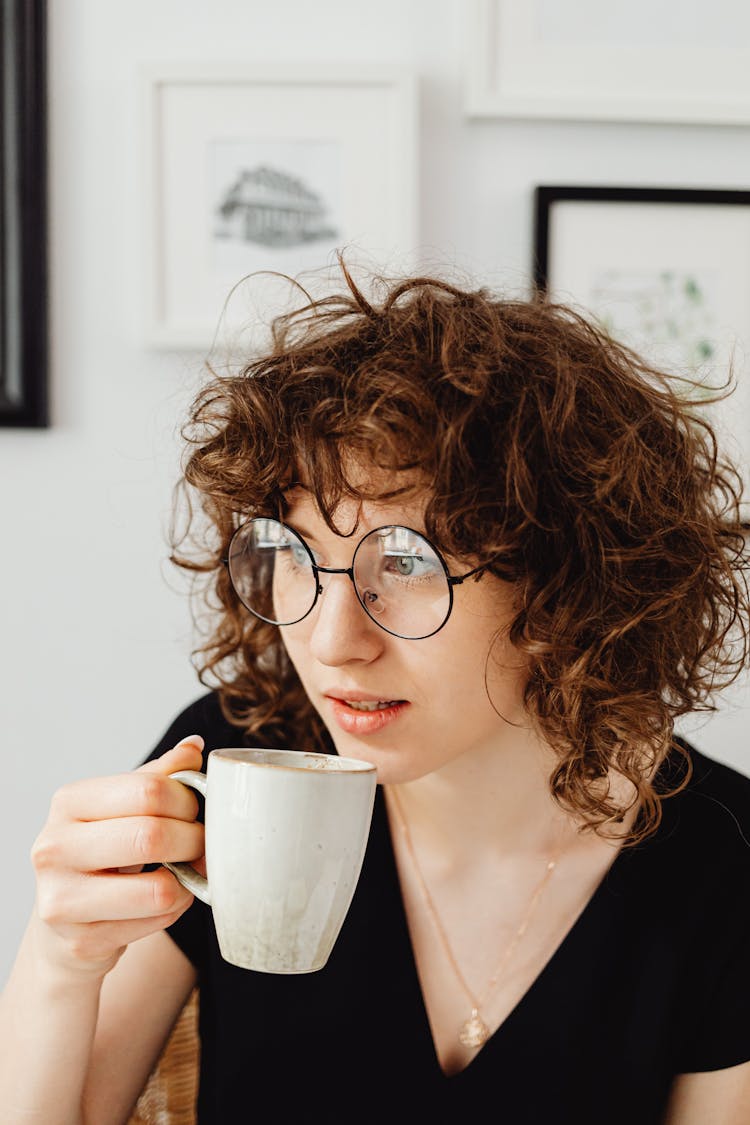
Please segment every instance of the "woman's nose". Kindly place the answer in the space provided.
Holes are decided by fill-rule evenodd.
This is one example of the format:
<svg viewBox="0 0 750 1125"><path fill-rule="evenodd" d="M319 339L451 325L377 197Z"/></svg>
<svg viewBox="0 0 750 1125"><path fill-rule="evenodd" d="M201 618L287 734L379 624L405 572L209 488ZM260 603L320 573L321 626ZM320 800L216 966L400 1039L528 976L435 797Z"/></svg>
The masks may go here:
<svg viewBox="0 0 750 1125"><path fill-rule="evenodd" d="M320 583L322 590L312 614L313 620L310 641L310 652L319 662L331 666L339 666L352 661L371 661L381 652L386 635L368 616L359 601L353 583L347 573L320 575Z"/></svg>

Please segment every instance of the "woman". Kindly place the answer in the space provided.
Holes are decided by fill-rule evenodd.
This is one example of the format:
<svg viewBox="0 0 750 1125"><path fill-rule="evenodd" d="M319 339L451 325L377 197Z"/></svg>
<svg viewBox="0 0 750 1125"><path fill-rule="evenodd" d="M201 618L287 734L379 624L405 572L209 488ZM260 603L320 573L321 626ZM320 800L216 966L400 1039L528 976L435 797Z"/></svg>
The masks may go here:
<svg viewBox="0 0 750 1125"><path fill-rule="evenodd" d="M213 619L197 657L205 692L171 724L146 764L129 774L75 784L58 792L32 854L39 886L36 906L3 999L3 1101L10 1122L125 1121L187 996L200 984L202 1123L244 1121L269 1106L279 1120L449 1119L463 1113L518 1123L619 1122L728 1125L750 1117L750 780L673 736L675 717L712 707L713 693L736 678L746 657L749 619L737 474L717 457L711 428L662 376L567 309L538 300L512 301L427 278L381 283L380 298L368 300L344 267L342 294L311 302L276 321L272 348L236 376L214 377L193 405L184 478L191 502L187 533L175 537L173 561L197 574ZM194 796L166 774L200 766L213 746L245 744L325 750L372 761L380 782L367 853L349 914L326 969L294 978L247 972L221 961L208 909L189 895L159 862L200 858L204 844ZM385 601L367 582L368 562L380 551L389 557L395 593ZM264 573L257 560L269 541L291 565Z"/></svg>

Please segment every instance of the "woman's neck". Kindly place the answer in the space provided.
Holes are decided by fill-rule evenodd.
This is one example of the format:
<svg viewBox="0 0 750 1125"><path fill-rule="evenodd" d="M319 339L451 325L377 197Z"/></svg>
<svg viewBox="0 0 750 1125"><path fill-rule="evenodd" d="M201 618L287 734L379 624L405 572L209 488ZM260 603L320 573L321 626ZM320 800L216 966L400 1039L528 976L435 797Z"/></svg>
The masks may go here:
<svg viewBox="0 0 750 1125"><path fill-rule="evenodd" d="M564 844L571 848L577 839L593 839L589 833L582 837L578 830L581 823L559 807L549 792L549 779L557 760L556 753L531 730L513 727L502 741L468 751L442 768L415 780L401 783L396 787L401 811L421 849L428 852L448 871L469 870L479 856L495 855L498 859L527 858L548 858ZM616 829L618 835L635 820L637 809L633 809Z"/></svg>

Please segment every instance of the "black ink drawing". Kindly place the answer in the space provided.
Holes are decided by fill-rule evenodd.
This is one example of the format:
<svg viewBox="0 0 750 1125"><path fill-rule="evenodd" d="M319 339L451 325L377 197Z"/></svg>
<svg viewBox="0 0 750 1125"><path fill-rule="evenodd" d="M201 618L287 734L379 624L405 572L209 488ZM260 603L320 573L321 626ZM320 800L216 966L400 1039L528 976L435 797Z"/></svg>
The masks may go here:
<svg viewBox="0 0 750 1125"><path fill-rule="evenodd" d="M320 194L310 188L298 177L265 164L241 171L223 196L217 210L216 237L254 243L269 248L289 248L321 240L335 240L340 233L328 218L329 209Z"/></svg>

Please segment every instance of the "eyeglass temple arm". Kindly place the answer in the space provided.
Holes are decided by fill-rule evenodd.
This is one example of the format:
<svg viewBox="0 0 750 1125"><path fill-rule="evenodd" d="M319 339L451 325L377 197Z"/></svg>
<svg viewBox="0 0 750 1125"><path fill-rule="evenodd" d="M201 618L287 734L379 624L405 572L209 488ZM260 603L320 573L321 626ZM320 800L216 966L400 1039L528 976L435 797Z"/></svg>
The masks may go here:
<svg viewBox="0 0 750 1125"><path fill-rule="evenodd" d="M485 563L474 568L465 574L458 576L449 576L447 580L450 586L456 586L462 584L467 579L486 569L489 564Z"/></svg>

